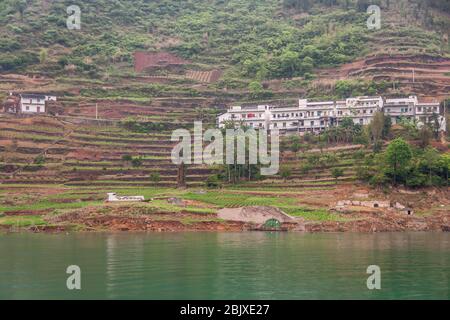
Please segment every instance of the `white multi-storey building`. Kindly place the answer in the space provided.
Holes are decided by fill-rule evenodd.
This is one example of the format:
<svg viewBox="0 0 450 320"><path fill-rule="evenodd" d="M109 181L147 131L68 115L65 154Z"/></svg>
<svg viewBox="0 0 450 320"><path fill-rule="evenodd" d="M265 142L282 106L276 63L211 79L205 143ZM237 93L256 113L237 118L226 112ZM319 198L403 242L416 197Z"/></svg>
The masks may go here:
<svg viewBox="0 0 450 320"><path fill-rule="evenodd" d="M232 106L226 113L219 116L217 120L219 127L224 127L227 122L241 123L250 127L271 129L276 128L283 131L291 131L319 133L327 128L337 125L345 118L351 118L355 124L366 125L370 124L376 111L382 111L391 118L394 125L402 118L415 119L422 124L430 122L437 115L441 126L441 130L445 131L445 118L441 116L440 103L421 103L415 95L407 98L384 99L380 96L376 97L363 96L350 98L340 101L311 102L305 99L299 99L298 106L286 107L281 107L273 105L261 105L250 107Z"/></svg>
<svg viewBox="0 0 450 320"><path fill-rule="evenodd" d="M49 101L56 101L56 96L43 95L37 94L20 94L20 112L24 114L31 113L45 113L46 111L46 102Z"/></svg>

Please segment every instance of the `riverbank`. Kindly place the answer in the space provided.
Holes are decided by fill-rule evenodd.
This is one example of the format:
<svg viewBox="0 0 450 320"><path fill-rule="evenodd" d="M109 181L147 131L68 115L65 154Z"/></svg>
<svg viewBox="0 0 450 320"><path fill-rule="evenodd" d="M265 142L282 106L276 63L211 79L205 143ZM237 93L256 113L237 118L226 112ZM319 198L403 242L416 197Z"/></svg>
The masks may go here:
<svg viewBox="0 0 450 320"><path fill-rule="evenodd" d="M0 190L0 228L7 231L27 230L32 232L123 231L175 232L186 231L232 232L254 230L272 230L318 232L362 232L367 233L386 232L421 231L450 232L450 198L448 189L433 189L417 191L395 190L385 193L354 185L340 185L320 189L286 190L281 191L266 189L248 191L244 189L202 190L187 190L151 188L145 189L133 188L113 190L121 195L142 195L149 201L138 203L105 203L106 194L109 190L97 188L77 188L62 186L41 186L1 185ZM233 210L238 208L253 208L257 217L258 209L265 218L255 220L240 218L234 215L230 218L219 214L222 209ZM293 219L284 221L277 216L263 215L265 208L274 208L289 215ZM263 223L275 218L275 225Z"/></svg>

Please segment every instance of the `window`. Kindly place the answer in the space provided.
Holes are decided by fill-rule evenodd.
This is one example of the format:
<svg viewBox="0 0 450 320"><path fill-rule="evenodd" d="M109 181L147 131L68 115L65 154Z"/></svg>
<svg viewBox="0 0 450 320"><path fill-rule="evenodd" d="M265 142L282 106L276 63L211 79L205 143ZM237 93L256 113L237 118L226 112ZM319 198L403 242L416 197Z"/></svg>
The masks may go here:
<svg viewBox="0 0 450 320"><path fill-rule="evenodd" d="M310 123L312 128L313 125L314 127L314 121L312 121Z"/></svg>
<svg viewBox="0 0 450 320"><path fill-rule="evenodd" d="M277 123L274 123L274 127L276 128L277 127Z"/></svg>
<svg viewBox="0 0 450 320"><path fill-rule="evenodd" d="M317 116L321 116L322 112L321 111L317 111Z"/></svg>
<svg viewBox="0 0 450 320"><path fill-rule="evenodd" d="M286 123L283 123L283 127L286 128Z"/></svg>
<svg viewBox="0 0 450 320"><path fill-rule="evenodd" d="M29 106L26 106L26 110L29 111Z"/></svg>
<svg viewBox="0 0 450 320"><path fill-rule="evenodd" d="M40 111L40 107L37 107L37 111L39 114Z"/></svg>
<svg viewBox="0 0 450 320"><path fill-rule="evenodd" d="M422 108L420 107L418 107L418 112L421 112L422 110Z"/></svg>
<svg viewBox="0 0 450 320"><path fill-rule="evenodd" d="M359 121L362 126L364 123L364 119L360 119Z"/></svg>

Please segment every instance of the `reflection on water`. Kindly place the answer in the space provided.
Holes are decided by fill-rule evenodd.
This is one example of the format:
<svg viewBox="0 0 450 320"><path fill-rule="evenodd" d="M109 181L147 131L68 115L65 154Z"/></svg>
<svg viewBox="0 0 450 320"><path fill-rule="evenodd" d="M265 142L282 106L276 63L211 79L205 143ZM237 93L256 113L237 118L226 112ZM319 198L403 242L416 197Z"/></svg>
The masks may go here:
<svg viewBox="0 0 450 320"><path fill-rule="evenodd" d="M329 234L273 233L172 233L156 234L136 233L55 235L35 234L20 234L0 235L0 299L6 299L77 299L81 298L140 299L355 299L450 299L450 234L441 233ZM66 268L70 265L80 265L82 272L82 291L70 291L66 289ZM366 286L367 275L366 270L369 265L379 265L382 273L382 291L369 291Z"/></svg>

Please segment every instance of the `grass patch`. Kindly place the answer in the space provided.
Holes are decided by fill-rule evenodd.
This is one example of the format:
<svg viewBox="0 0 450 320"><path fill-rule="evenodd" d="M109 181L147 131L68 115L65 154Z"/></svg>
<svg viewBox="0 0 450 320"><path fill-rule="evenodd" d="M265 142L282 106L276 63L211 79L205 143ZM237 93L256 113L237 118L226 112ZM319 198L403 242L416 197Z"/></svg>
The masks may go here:
<svg viewBox="0 0 450 320"><path fill-rule="evenodd" d="M314 221L348 221L348 219L337 214L331 213L324 209L313 209L301 208L296 210L285 212L292 216L297 217L301 217L307 220Z"/></svg>
<svg viewBox="0 0 450 320"><path fill-rule="evenodd" d="M0 220L0 225L8 226L25 227L44 225L47 225L47 221L46 223L41 216L13 216L11 217L1 217Z"/></svg>
<svg viewBox="0 0 450 320"><path fill-rule="evenodd" d="M95 205L99 205L103 202L97 201L78 202L64 203L56 203L49 200L44 200L39 202L31 204L12 206L0 206L0 212L15 211L34 211L50 209L76 209L83 208L89 206Z"/></svg>

